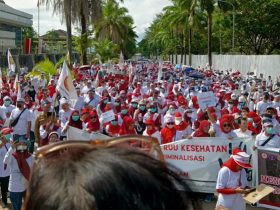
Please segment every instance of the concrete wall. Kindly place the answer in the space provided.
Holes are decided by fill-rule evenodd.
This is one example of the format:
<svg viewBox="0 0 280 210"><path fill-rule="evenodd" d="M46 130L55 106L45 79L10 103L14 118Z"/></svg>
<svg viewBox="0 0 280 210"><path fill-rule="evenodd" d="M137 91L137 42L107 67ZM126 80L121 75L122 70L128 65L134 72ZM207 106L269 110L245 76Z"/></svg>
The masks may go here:
<svg viewBox="0 0 280 210"><path fill-rule="evenodd" d="M212 65L214 69L222 69L220 70L229 69L240 70L244 75L248 72L255 72L255 74L263 73L266 76L270 75L274 77L280 74L280 55L212 55ZM192 66L195 67L201 66L204 67L208 62L208 55L192 55ZM185 56L183 56L183 64L188 64L189 57L187 54L185 62ZM181 56L177 54L177 63L181 63ZM173 60L175 64L176 58L174 54L174 58ZM170 58L171 60L171 55Z"/></svg>

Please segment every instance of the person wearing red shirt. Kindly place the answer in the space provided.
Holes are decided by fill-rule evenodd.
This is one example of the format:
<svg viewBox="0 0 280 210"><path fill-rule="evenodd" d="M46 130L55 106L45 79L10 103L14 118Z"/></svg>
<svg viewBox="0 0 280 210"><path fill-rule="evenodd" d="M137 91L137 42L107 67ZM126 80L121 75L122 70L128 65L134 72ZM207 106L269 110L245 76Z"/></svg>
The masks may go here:
<svg viewBox="0 0 280 210"><path fill-rule="evenodd" d="M203 120L202 122L201 120L199 127L192 135L194 137L210 137L209 131L210 129L211 123L207 120Z"/></svg>
<svg viewBox="0 0 280 210"><path fill-rule="evenodd" d="M165 124L166 124L165 127L161 130L160 135L161 133L162 143L165 144L170 143L174 141L176 136L176 129L174 127L175 119L173 118L175 117L169 116L164 120L166 121Z"/></svg>
<svg viewBox="0 0 280 210"><path fill-rule="evenodd" d="M56 88L54 79L52 79L51 78L50 83L47 87L47 88L49 92L49 96L52 97L53 97L53 96L56 92Z"/></svg>
<svg viewBox="0 0 280 210"><path fill-rule="evenodd" d="M135 123L134 125L134 120L130 117L129 116L125 116L123 119L122 125L121 125L119 133L120 136L125 135L131 135L136 134L136 132L134 127Z"/></svg>

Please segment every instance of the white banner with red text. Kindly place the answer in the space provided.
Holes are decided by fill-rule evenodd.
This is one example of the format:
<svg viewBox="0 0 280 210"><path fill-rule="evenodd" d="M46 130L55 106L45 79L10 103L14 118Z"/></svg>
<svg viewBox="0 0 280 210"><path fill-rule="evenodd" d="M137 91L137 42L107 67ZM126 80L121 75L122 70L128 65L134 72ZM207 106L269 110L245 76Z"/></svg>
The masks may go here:
<svg viewBox="0 0 280 210"><path fill-rule="evenodd" d="M192 191L196 192L200 192L211 193L215 192L216 187L216 183L217 177L219 170L224 162L228 160L231 154L233 149L238 147L244 150L249 154L253 156L254 154L252 147L254 144L254 140L251 138L230 140L222 138L194 138L179 141L167 144L161 145L161 148L166 162L171 164L179 169L182 176ZM253 175L251 170L247 170L247 178L249 182L252 182Z"/></svg>

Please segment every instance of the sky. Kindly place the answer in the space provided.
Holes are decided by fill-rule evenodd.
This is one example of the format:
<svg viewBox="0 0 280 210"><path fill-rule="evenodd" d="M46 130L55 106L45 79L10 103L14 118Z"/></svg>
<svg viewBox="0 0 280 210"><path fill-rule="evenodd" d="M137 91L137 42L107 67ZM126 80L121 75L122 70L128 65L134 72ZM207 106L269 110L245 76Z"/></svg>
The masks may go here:
<svg viewBox="0 0 280 210"><path fill-rule="evenodd" d="M164 7L169 5L172 3L168 0L124 0L123 6L129 9L129 14L133 17L135 24L135 30L138 35L138 41L144 36L145 30L152 22L156 15L161 12ZM48 31L54 29L62 29L66 30L66 27L64 23L61 23L61 18L57 15L53 15L51 8L48 12L44 6L40 6L40 29L39 34L42 35ZM38 17L37 0L4 0L6 4L14 8L28 13L33 15L33 26L37 32L38 30Z"/></svg>

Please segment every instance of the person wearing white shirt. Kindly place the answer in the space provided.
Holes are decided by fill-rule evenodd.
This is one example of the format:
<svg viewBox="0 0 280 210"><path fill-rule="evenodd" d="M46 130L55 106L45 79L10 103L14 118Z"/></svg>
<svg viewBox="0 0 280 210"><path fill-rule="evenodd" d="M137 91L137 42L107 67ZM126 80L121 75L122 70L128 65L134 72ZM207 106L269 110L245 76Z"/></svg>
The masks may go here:
<svg viewBox="0 0 280 210"><path fill-rule="evenodd" d="M95 89L91 89L87 92L88 96L85 100L85 105L83 106L87 107L90 106L92 108L96 108L99 102L99 98L98 95L95 94Z"/></svg>
<svg viewBox="0 0 280 210"><path fill-rule="evenodd" d="M248 122L246 118L241 118L240 121L239 126L240 124L240 128L239 129L235 129L234 131L236 134L238 138L247 138L252 137L252 133L249 129L248 131Z"/></svg>
<svg viewBox="0 0 280 210"><path fill-rule="evenodd" d="M81 92L83 93L81 94L87 94L90 89L92 89L92 83L89 79L86 84L87 85L83 87Z"/></svg>
<svg viewBox="0 0 280 210"><path fill-rule="evenodd" d="M262 132L256 136L255 146L253 148L254 150L258 148L258 147L273 148L280 148L280 137L276 134L274 133L273 124L271 120L267 119L263 121L263 128L264 128L263 132Z"/></svg>
<svg viewBox="0 0 280 210"><path fill-rule="evenodd" d="M13 210L21 210L22 200L24 193L25 192L27 188L30 175L30 172L33 161L33 157L28 151L28 141L25 140L21 138L19 141L14 142L6 154L4 160L4 164L10 167L10 176L9 185L8 189L10 193L10 199L12 204Z"/></svg>
<svg viewBox="0 0 280 210"><path fill-rule="evenodd" d="M77 87L75 88L77 93L78 98L75 103L74 108L75 110L79 110L81 113L82 107L83 109L85 102L84 103L84 98L85 97L81 96L81 92L80 87Z"/></svg>
<svg viewBox="0 0 280 210"><path fill-rule="evenodd" d="M11 113L15 107L16 106L12 105L12 101L10 97L9 96L5 96L3 99L3 105L1 107L1 112L3 111L4 113L0 113L2 114L0 115L3 119L5 117L5 119L9 118ZM5 116L3 115L5 114Z"/></svg>
<svg viewBox="0 0 280 210"><path fill-rule="evenodd" d="M276 94L274 97L274 99L272 103L272 106L276 109L280 107L280 94Z"/></svg>
<svg viewBox="0 0 280 210"><path fill-rule="evenodd" d="M157 139L159 144L162 144L162 139L160 133L156 128L155 126L155 122L151 119L149 119L145 122L146 128L143 133L144 136L149 136L153 137Z"/></svg>
<svg viewBox="0 0 280 210"><path fill-rule="evenodd" d="M100 84L100 86L96 88L95 93L96 91L96 95L99 95L97 96L102 97L102 92L108 88L109 87L107 87L105 82L101 81Z"/></svg>
<svg viewBox="0 0 280 210"><path fill-rule="evenodd" d="M18 99L17 100L17 108L12 111L10 118L10 127L13 128L13 140L17 140L20 138L29 139L30 135L31 127L32 116L30 112L27 108L24 107L24 99L20 98ZM17 125L12 125L17 118L18 120L16 124Z"/></svg>
<svg viewBox="0 0 280 210"><path fill-rule="evenodd" d="M216 209L240 210L246 210L246 204L244 200L242 194L250 193L246 173L245 168L251 169L253 167L250 163L250 156L246 153L238 148L233 150L233 154L230 159L225 162L219 172L216 185L216 189L218 193L218 201L217 199Z"/></svg>
<svg viewBox="0 0 280 210"><path fill-rule="evenodd" d="M269 96L266 92L266 94L264 94L263 100L258 102L256 108L257 114L260 115L261 115L265 113L268 106L270 106L271 103L269 101Z"/></svg>
<svg viewBox="0 0 280 210"><path fill-rule="evenodd" d="M39 86L43 87L44 88L45 88L47 84L47 80L45 79L45 75L43 74L41 74L41 77L39 81Z"/></svg>
<svg viewBox="0 0 280 210"><path fill-rule="evenodd" d="M3 128L1 131L1 135L2 135L1 139L0 148L0 180L1 186L2 204L2 208L6 208L7 204L7 198L8 188L9 182L10 170L9 166L5 166L3 161L4 161L5 156L9 149L11 145L10 144L12 129L8 128Z"/></svg>
<svg viewBox="0 0 280 210"><path fill-rule="evenodd" d="M62 141L65 137L66 139L66 133L63 133L62 130L66 127L67 123L70 118L73 111L72 107L71 109L69 103L65 98L61 98L63 99L60 99L61 110L59 112L59 118L60 130L61 128L60 133L61 131L60 136L60 137Z"/></svg>

